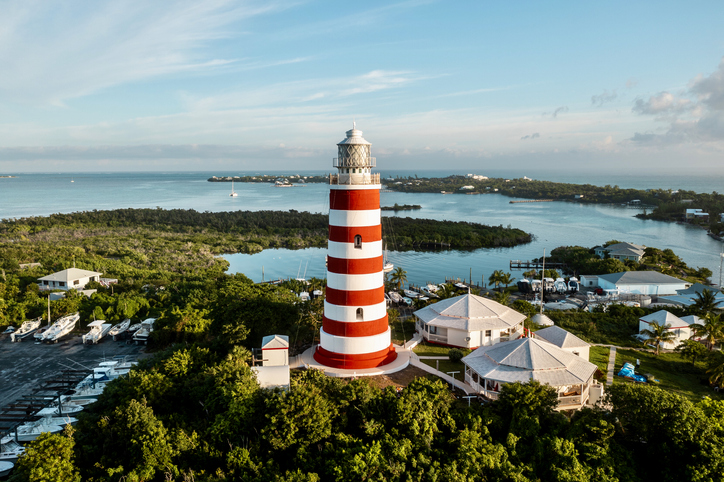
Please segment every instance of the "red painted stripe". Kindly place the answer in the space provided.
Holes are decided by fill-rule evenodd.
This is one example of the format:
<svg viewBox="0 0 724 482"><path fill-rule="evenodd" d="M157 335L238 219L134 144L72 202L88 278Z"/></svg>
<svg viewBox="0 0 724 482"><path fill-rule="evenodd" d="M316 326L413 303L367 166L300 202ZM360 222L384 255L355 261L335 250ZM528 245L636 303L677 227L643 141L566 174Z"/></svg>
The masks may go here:
<svg viewBox="0 0 724 482"><path fill-rule="evenodd" d="M334 368L349 369L360 369L377 367L389 364L396 359L397 355L391 343L390 346L380 351L367 354L355 355L348 355L331 352L319 346L314 354L314 359L323 365Z"/></svg>
<svg viewBox="0 0 724 482"><path fill-rule="evenodd" d="M347 243L354 243L354 237L359 234L362 238L362 242L365 243L381 240L381 225L362 227L353 227L337 226L329 225L329 241Z"/></svg>
<svg viewBox="0 0 724 482"><path fill-rule="evenodd" d="M332 320L325 317L323 319L323 329L327 334L346 337L360 337L377 335L383 333L387 330L389 325L387 315L382 318L377 320L361 322L344 322Z"/></svg>
<svg viewBox="0 0 724 482"><path fill-rule="evenodd" d="M375 258L355 259L349 259L329 257L327 259L327 270L332 273L345 274L369 274L381 272L383 269L383 255Z"/></svg>
<svg viewBox="0 0 724 482"><path fill-rule="evenodd" d="M374 288L376 289L354 291L342 290L327 287L326 294L326 301L332 304L340 306L366 306L373 305L384 302L384 287Z"/></svg>
<svg viewBox="0 0 724 482"><path fill-rule="evenodd" d="M371 210L380 208L380 191L375 189L373 190L330 190L330 209L341 210Z"/></svg>

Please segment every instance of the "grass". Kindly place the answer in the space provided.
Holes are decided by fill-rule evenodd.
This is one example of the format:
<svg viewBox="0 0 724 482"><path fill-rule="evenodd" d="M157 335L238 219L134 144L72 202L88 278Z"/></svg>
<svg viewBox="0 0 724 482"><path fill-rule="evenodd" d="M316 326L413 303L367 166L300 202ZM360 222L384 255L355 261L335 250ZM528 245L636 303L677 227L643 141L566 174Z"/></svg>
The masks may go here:
<svg viewBox="0 0 724 482"><path fill-rule="evenodd" d="M619 371L626 360L636 366L636 359L640 360L641 366L636 372L642 374L651 374L662 382L658 386L664 390L674 392L688 398L692 401L699 401L703 396L707 396L718 399L723 398L719 394L714 392L708 385L705 362L699 361L694 365L678 353L666 352L657 356L653 352L631 349L619 349L616 355L615 374ZM621 377L614 376L614 383L630 383Z"/></svg>
<svg viewBox="0 0 724 482"><path fill-rule="evenodd" d="M603 373L606 374L607 370L610 353L610 348L603 346L590 346L589 362L596 364Z"/></svg>
<svg viewBox="0 0 724 482"><path fill-rule="evenodd" d="M449 351L452 347L443 346L439 345L429 344L423 341L412 350L419 356L447 356ZM472 350L465 348L459 348L463 353L464 355L468 355Z"/></svg>
<svg viewBox="0 0 724 482"><path fill-rule="evenodd" d="M443 360L425 359L420 361L433 368L437 369L443 373L447 373L453 371L457 371L460 372L454 376L458 380L464 380L465 368L463 362L452 362L448 360ZM439 363L439 369L438 366L438 361Z"/></svg>
<svg viewBox="0 0 724 482"><path fill-rule="evenodd" d="M394 344L402 346L405 342L411 340L415 333L415 325L414 318L408 318L406 321L399 320L390 324L392 341Z"/></svg>

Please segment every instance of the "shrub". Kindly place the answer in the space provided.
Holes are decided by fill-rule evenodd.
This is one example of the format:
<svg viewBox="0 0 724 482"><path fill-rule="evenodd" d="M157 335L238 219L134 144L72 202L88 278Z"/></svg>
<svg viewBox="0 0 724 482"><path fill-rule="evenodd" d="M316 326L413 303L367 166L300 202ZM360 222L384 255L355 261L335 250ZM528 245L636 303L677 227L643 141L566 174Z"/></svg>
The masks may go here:
<svg viewBox="0 0 724 482"><path fill-rule="evenodd" d="M448 356L450 361L453 362L458 362L462 359L464 355L462 351L459 349L455 348L448 350Z"/></svg>

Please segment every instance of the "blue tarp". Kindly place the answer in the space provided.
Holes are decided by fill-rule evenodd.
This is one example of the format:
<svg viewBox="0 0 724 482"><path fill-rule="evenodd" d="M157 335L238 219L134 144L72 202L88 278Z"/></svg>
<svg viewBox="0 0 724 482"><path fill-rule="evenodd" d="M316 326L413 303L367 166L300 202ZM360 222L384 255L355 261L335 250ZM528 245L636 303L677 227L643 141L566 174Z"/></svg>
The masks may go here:
<svg viewBox="0 0 724 482"><path fill-rule="evenodd" d="M630 362L626 362L618 374L618 376L633 378L635 381L647 383L647 379L643 376L635 374L634 366Z"/></svg>

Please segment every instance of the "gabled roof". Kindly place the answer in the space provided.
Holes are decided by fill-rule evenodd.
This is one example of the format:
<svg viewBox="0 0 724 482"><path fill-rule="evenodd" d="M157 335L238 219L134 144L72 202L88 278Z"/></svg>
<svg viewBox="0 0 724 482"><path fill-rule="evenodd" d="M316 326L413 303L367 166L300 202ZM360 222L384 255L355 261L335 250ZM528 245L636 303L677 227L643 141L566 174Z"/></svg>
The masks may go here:
<svg viewBox="0 0 724 482"><path fill-rule="evenodd" d="M670 329L683 328L688 327L691 323L665 310L660 310L640 318L640 320L650 324L654 323L660 326L670 325Z"/></svg>
<svg viewBox="0 0 724 482"><path fill-rule="evenodd" d="M506 329L517 325L525 320L526 316L490 299L467 293L463 295L443 300L414 312L417 317L429 325L456 329L466 331L478 331L492 329Z"/></svg>
<svg viewBox="0 0 724 482"><path fill-rule="evenodd" d="M263 337L261 347L262 349L266 349L287 348L288 350L289 344L289 337L285 335L270 335Z"/></svg>
<svg viewBox="0 0 724 482"><path fill-rule="evenodd" d="M534 332L534 338L540 338L554 345L564 349L569 348L574 348L589 347L591 345L576 336L557 326L550 326L550 327Z"/></svg>
<svg viewBox="0 0 724 482"><path fill-rule="evenodd" d="M681 290L677 290L678 295L684 295L688 294L695 295L698 293L702 293L707 290L712 292L712 294L718 295L722 295L720 290L712 286L708 286L701 283L695 283L690 287L686 289Z"/></svg>
<svg viewBox="0 0 724 482"><path fill-rule="evenodd" d="M602 275L597 276L599 278L617 285L622 284L679 284L685 283L685 281L679 279L656 271L626 271L622 272Z"/></svg>
<svg viewBox="0 0 724 482"><path fill-rule="evenodd" d="M681 319L690 325L695 324L703 325L705 324L705 320L695 315L689 315L681 317Z"/></svg>
<svg viewBox="0 0 724 482"><path fill-rule="evenodd" d="M554 386L561 386L585 383L589 380L597 368L595 364L589 362L546 341L533 338L523 338L513 341L505 342L490 346L481 347L462 359L463 363L483 377L487 379L505 383L511 382L535 380Z"/></svg>
<svg viewBox="0 0 724 482"><path fill-rule="evenodd" d="M61 281L68 282L81 279L82 278L94 276L101 276L103 273L85 270L74 268L70 268L37 279L43 281Z"/></svg>

